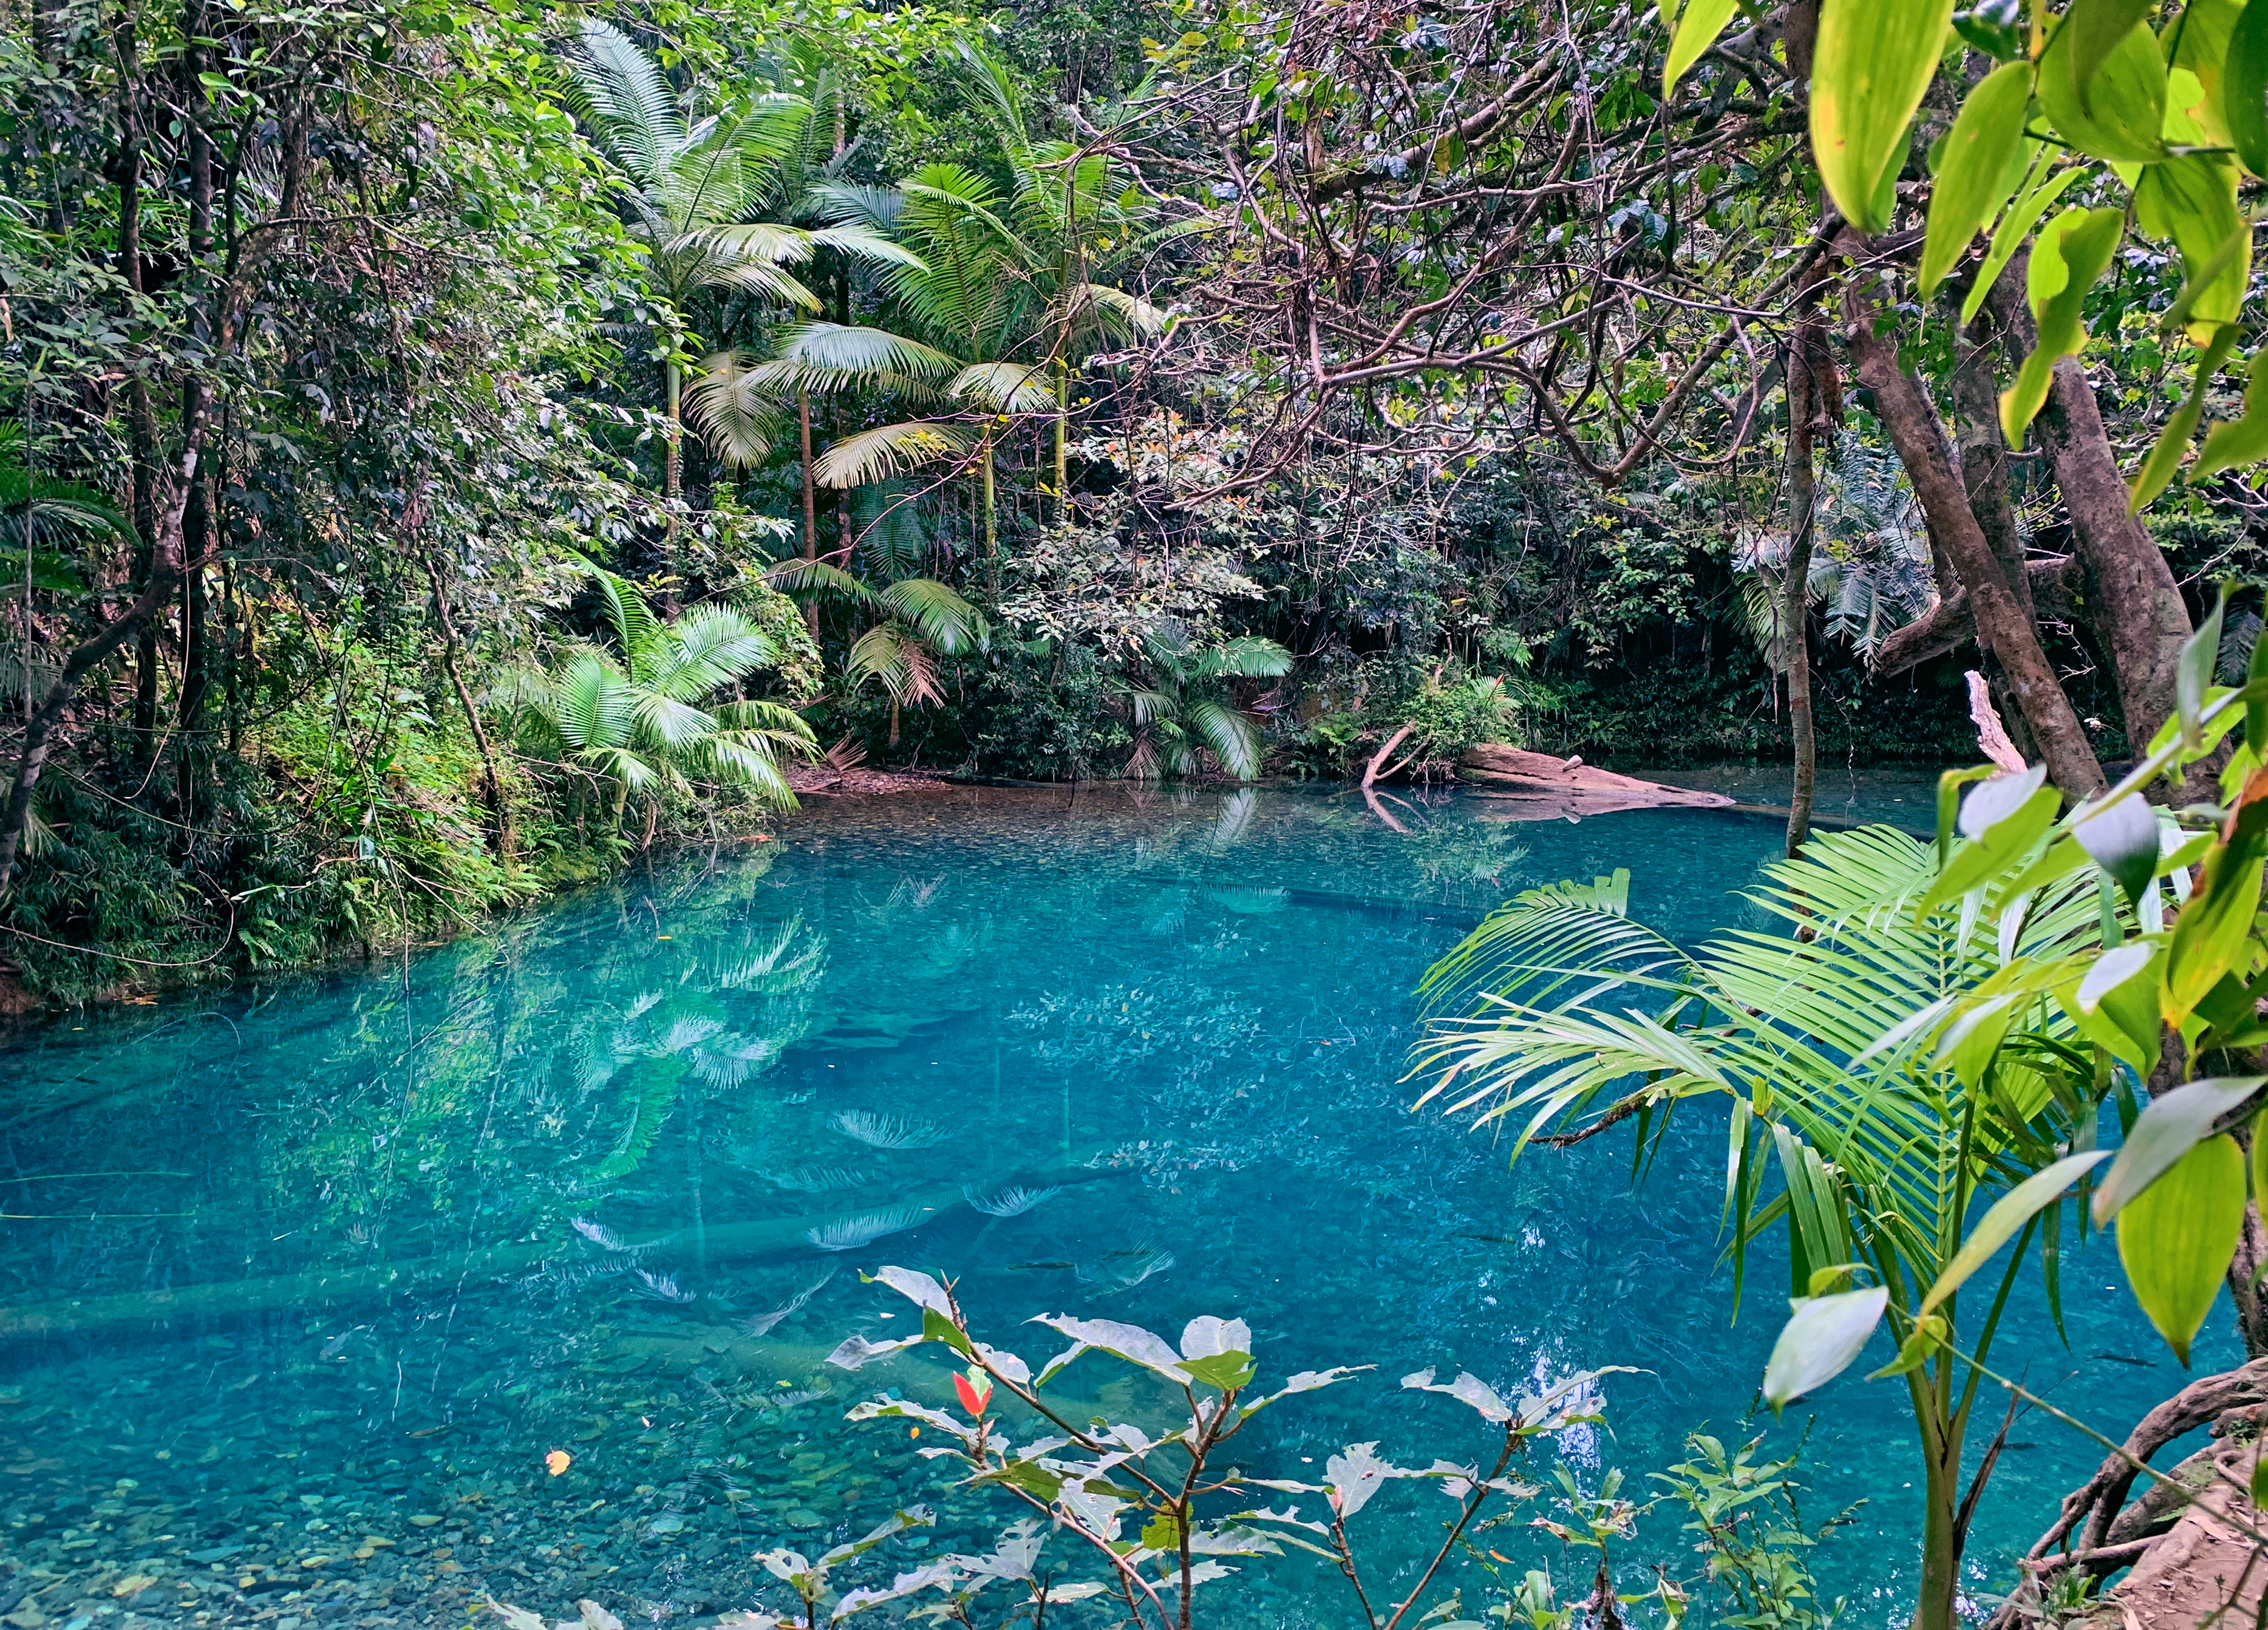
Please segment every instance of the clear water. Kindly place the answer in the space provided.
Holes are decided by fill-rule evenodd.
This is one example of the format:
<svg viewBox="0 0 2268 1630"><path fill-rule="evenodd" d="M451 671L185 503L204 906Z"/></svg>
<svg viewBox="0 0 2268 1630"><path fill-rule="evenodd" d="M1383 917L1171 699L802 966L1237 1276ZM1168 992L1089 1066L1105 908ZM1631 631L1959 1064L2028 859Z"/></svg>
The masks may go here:
<svg viewBox="0 0 2268 1630"><path fill-rule="evenodd" d="M1248 1318L1267 1373L1368 1362L1376 1372L1263 1416L1240 1460L1254 1474L1311 1479L1351 1440L1405 1464L1480 1455L1488 1439L1460 1405L1396 1390L1406 1371L1467 1368L1508 1391L1579 1368L1637 1366L1603 1383L1611 1434L1571 1433L1556 1450L1587 1486L1614 1464L1640 1485L1697 1426L1803 1451L1808 1517L1863 1502L1815 1560L1863 1625L1900 1621L1911 1578L1911 1450L1895 1383L1839 1383L1812 1415L1751 1416L1785 1269L1758 1266L1748 1316L1728 1329L1728 1275L1713 1261L1722 1122L1695 1114L1640 1192L1611 1147L1506 1162L1490 1140L1406 1107L1411 989L1427 963L1518 885L1630 867L1643 913L1689 940L1742 914L1734 891L1779 840L1766 816L1670 810L1520 824L1472 796L1400 809L1397 835L1347 797L1292 792L1182 798L1110 791L950 793L813 808L765 843L687 858L479 937L372 970L58 1022L18 1037L0 1067L0 1612L11 1625L461 1625L485 1594L556 1613L592 1596L637 1624L686 1625L773 1597L751 1554L781 1542L814 1551L918 1498L940 1505L940 1525L878 1554L874 1574L990 1537L1012 1512L939 1487L901 1424L844 1424L847 1405L880 1385L936 1389L942 1371L828 1373L820 1361L843 1335L905 1332L908 1306L853 1272L895 1262L956 1275L983 1327L1036 1360L1059 1343L1017 1321L1065 1311L1178 1330L1201 1312ZM2068 1349L2027 1287L1999 1352L2060 1402L2116 1432L2179 1382L2095 1244L2067 1269ZM1972 1567L1989 1587L2094 1458L2064 1427L2021 1420L1977 1525ZM1269 1561L1219 1623L1328 1626L1358 1622L1336 1576ZM1386 1595L1447 1502L1398 1484L1356 1520ZM1507 1525L1487 1545L1582 1596L1589 1569L1539 1532ZM1624 1554L1691 1569L1675 1516L1649 1516ZM1021 1181L1064 1187L1022 1215L990 1217L961 1201ZM922 1147L881 1150L845 1133L836 1117L856 1111L909 1124ZM1097 1407L1147 1407L1090 1357L1069 1378ZM650 1248L627 1261L578 1232L576 1219ZM900 1231L833 1253L812 1246L885 1224ZM1852 814L1899 815L1880 790L1852 793ZM760 1336L748 1321L809 1298Z"/></svg>

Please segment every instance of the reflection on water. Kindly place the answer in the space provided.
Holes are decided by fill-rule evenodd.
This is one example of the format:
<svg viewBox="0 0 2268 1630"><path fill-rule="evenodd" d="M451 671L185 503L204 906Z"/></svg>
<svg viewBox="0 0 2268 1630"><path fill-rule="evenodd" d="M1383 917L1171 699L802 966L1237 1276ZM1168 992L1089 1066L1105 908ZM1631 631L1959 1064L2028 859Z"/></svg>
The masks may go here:
<svg viewBox="0 0 2268 1630"><path fill-rule="evenodd" d="M943 1514L878 1561L986 1548L1012 1512L961 1494L888 1423L844 1424L844 1410L877 1386L941 1387L939 1366L843 1374L821 1361L843 1337L907 1334L905 1304L860 1277L891 1261L956 1274L982 1327L1009 1346L1035 1313L1087 1313L1174 1332L1199 1313L1248 1318L1267 1374L1373 1362L1378 1376L1278 1407L1241 1458L1253 1474L1299 1479L1351 1440L1406 1463L1479 1452L1475 1424L1416 1405L1390 1377L1465 1367L1508 1391L1602 1364L1640 1367L1604 1383L1612 1435L1569 1435L1559 1446L1580 1477L1666 1464L1691 1426L1808 1442L1815 1512L1871 1499L1822 1559L1833 1582L1889 1621L1907 1575L1905 1434L1891 1388L1844 1383L1816 1422L1747 1420L1777 1309L1767 1287L1731 1331L1713 1250L1721 1125L1697 1112L1638 1199L1611 1151L1532 1155L1512 1172L1489 1141L1404 1108L1410 990L1427 962L1517 886L1631 866L1640 910L1683 938L1742 918L1732 891L1778 844L1771 819L1679 809L1516 825L1476 798L1399 809L1396 835L1348 798L1283 793L1182 798L1113 791L954 793L809 811L774 841L688 859L475 939L376 969L44 1027L0 1057L0 1616L10 1624L439 1625L488 1593L556 1612L593 1596L632 1622L677 1624L770 1599L753 1553L784 1542L813 1553L919 1499ZM2176 1380L2108 1274L2066 1272L2073 1345L2066 1352L2031 1296L2005 1340L2060 1398L2119 1428ZM2090 1457L2051 1426L2023 1425L1977 1526L1982 1559L2027 1542ZM1266 1563L1248 1623L1338 1622L1338 1582ZM1438 1531L1422 1499L1383 1495L1363 1515L1374 1551ZM1068 1390L1096 1410L1140 1411L1142 1397L1083 1360ZM1580 1562L1507 1528L1491 1544L1574 1583ZM1683 1545L1666 1516L1638 1548L1684 1568Z"/></svg>

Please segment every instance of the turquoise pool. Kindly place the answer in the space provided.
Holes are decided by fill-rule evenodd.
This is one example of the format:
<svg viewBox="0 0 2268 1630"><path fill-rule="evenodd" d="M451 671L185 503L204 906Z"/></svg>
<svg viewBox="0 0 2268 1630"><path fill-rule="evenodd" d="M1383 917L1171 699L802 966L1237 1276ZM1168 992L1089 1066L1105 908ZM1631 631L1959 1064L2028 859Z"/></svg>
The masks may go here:
<svg viewBox="0 0 2268 1630"><path fill-rule="evenodd" d="M691 855L464 941L372 967L46 1023L12 1039L0 1075L0 1618L12 1625L463 1626L487 1595L561 1616L591 1596L633 1624L689 1626L778 1597L750 1556L782 1542L814 1551L917 1499L939 1505L940 1523L880 1552L862 1580L986 1539L1016 1514L994 1499L950 1494L900 1426L841 1420L887 1374L828 1372L820 1360L843 1336L902 1333L909 1307L858 1275L889 1262L953 1274L993 1340L1042 1359L1061 1344L1020 1320L1070 1312L1178 1331L1196 1314L1248 1319L1266 1374L1356 1363L1376 1371L1261 1418L1239 1462L1259 1475L1300 1479L1355 1440L1403 1464L1473 1457L1487 1440L1459 1405L1396 1389L1406 1371L1468 1368L1506 1390L1604 1364L1608 1430L1569 1433L1555 1451L1587 1486L1615 1465L1639 1486L1697 1426L1803 1452L1806 1518L1856 1508L1813 1560L1861 1625L1904 1622L1912 1457L1895 1385L1847 1379L1779 1424L1750 1412L1786 1276L1763 1265L1737 1326L1712 1248L1723 1164L1720 1119L1692 1115L1642 1191L1609 1144L1507 1164L1491 1138L1406 1108L1411 989L1430 961L1517 886L1630 867L1639 911L1684 939L1743 916L1734 892L1780 841L1769 816L1681 809L1524 824L1471 795L1413 802L1391 832L1349 796L1294 791L1191 795L1113 789L955 791L813 808L762 842ZM2065 1405L2117 1432L2180 1378L2094 1243L2067 1266L2068 1348L2028 1286L1999 1353ZM1977 1589L1992 1587L2095 1456L2052 1420L2021 1420L1986 1500L1970 1554ZM1211 1621L1291 1626L1360 1622L1335 1575L1270 1560ZM1357 1520L1380 1580L1440 1525L1440 1496L1395 1486ZM1925 824L1921 782L1829 779L1823 811ZM1581 1597L1590 1566L1534 1530L1503 1527L1486 1545ZM1668 1513L1646 1518L1620 1554L1690 1572L1688 1544ZM1144 1405L1088 1358L1072 1377L1098 1407ZM1057 1189L1020 1212L1003 1189Z"/></svg>

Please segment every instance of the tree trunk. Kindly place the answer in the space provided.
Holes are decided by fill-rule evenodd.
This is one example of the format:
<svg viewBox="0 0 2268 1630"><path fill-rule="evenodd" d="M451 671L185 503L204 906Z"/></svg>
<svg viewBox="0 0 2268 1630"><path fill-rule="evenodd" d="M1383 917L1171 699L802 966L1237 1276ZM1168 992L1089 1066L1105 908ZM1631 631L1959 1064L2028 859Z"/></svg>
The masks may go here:
<svg viewBox="0 0 2268 1630"><path fill-rule="evenodd" d="M1816 282L1806 281L1786 368L1788 425L1786 445L1789 549L1783 576L1780 626L1785 662L1794 768L1785 850L1791 859L1800 854L1808 837L1815 790L1816 748L1808 633L1808 573L1814 545L1816 501L1815 450L1816 432L1826 418L1819 364L1825 343L1810 302Z"/></svg>
<svg viewBox="0 0 2268 1630"><path fill-rule="evenodd" d="M678 508L681 478L681 446L682 376L674 360L666 364L666 407L665 499L666 506L663 566L665 579L663 600L665 610L674 610L676 601L674 580L677 563ZM674 351L677 337L672 334L670 341Z"/></svg>
<svg viewBox="0 0 2268 1630"><path fill-rule="evenodd" d="M997 531L995 457L992 426L988 423L983 431L982 461L983 533L988 599L997 605L1000 594L1000 567Z"/></svg>
<svg viewBox="0 0 2268 1630"><path fill-rule="evenodd" d="M2089 617L2117 687L2130 752L2138 757L2173 710L2180 650L2194 631L2184 601L2163 556L2140 520L2127 513L2128 492L2090 384L2076 358L2066 357L2054 368L2051 391L2035 424L2036 437L2047 452L2090 581ZM2023 294L2026 259L2019 254L2004 272L1990 299L2014 365L2034 343L2036 334Z"/></svg>
<svg viewBox="0 0 2268 1630"><path fill-rule="evenodd" d="M1054 419L1054 476L1057 501L1057 522L1058 526L1068 525L1071 512L1068 483L1067 431L1068 409L1068 366L1059 358L1056 365L1056 388L1057 406Z"/></svg>
<svg viewBox="0 0 2268 1630"><path fill-rule="evenodd" d="M1993 345L1999 336L1989 311L1967 328L1955 332L1955 363L1949 380L1961 473L1971 510L2027 621L2036 624L2036 612L2025 560L2024 546L2010 496L2006 443L1999 425L1998 382L1993 365Z"/></svg>
<svg viewBox="0 0 2268 1630"><path fill-rule="evenodd" d="M463 710L482 764L482 791L490 822L489 842L492 852L501 857L509 852L512 843L494 750L475 700L462 675L458 657L464 642L454 623L446 584L438 566L430 556L422 556L423 563L433 590L437 616L444 636L443 656L444 667ZM414 494L408 518L413 542L423 485L422 476L417 494Z"/></svg>
<svg viewBox="0 0 2268 1630"><path fill-rule="evenodd" d="M203 564L212 554L213 460L202 460L185 492L180 549L183 559L198 564L184 571L181 621L181 690L177 706L177 792L181 820L194 827L204 815L206 754L200 738L209 684L207 595ZM209 33L201 0L184 0L181 17L185 44L180 61L180 92L185 116L188 165L188 270L184 278L191 332L202 347L210 347L216 334L212 302L219 280L213 262L213 146L202 125L205 98L202 51L197 41ZM210 388L193 368L185 382L185 393L209 399Z"/></svg>
<svg viewBox="0 0 2268 1630"><path fill-rule="evenodd" d="M15 772L0 808L0 891L9 887L34 793L51 749L54 733L74 697L79 680L119 647L166 605L181 575L176 542L158 554L153 564L147 586L121 616L72 650L54 685L27 721Z"/></svg>
<svg viewBox="0 0 2268 1630"><path fill-rule="evenodd" d="M1928 1397L1932 1406L1920 1412L1925 1497L1920 1585L1912 1623L1913 1630L1962 1630L1958 1607L1962 1538L1959 1530L1959 1482L1962 1435L1958 1427L1946 1421L1935 1408L1934 1385L1926 1380L1915 1390Z"/></svg>
<svg viewBox="0 0 2268 1630"><path fill-rule="evenodd" d="M1933 527L1967 591L1980 639L1989 643L2007 675L2018 705L2058 786L2072 798L2091 797L2106 785L2076 715L1972 512L1934 404L1901 363L1895 343L1875 336L1874 303L1853 284L1850 289L1845 343Z"/></svg>
<svg viewBox="0 0 2268 1630"><path fill-rule="evenodd" d="M808 390L799 388L798 394L800 443L802 518L803 521L802 557L809 563L817 559L817 530L815 486L813 470L813 443ZM807 631L815 644L820 634L816 599L806 600L803 610Z"/></svg>
<svg viewBox="0 0 2268 1630"><path fill-rule="evenodd" d="M119 254L122 274L136 296L146 292L140 231L143 158L136 44L130 10L118 33L121 171L118 181ZM131 515L136 535L129 581L137 595L151 581L158 524L159 490L162 482L156 416L147 378L134 371L127 380L128 424L131 477ZM158 664L157 618L141 625L135 657L135 698L130 717L133 734L129 763L145 765L155 746Z"/></svg>

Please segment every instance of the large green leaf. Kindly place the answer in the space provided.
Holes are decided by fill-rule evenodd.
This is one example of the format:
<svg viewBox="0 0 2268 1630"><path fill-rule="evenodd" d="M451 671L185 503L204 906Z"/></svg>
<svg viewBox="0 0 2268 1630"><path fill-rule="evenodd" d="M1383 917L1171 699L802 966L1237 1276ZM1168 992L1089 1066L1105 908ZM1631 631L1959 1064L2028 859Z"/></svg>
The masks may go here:
<svg viewBox="0 0 2268 1630"><path fill-rule="evenodd" d="M1845 218L1865 234L1880 234L1890 225L1891 185L1905 159L1912 119L1937 66L1953 16L1953 0L1826 0L1821 10L1810 95L1810 129L1815 159L1823 182Z"/></svg>
<svg viewBox="0 0 2268 1630"><path fill-rule="evenodd" d="M1881 1321L1888 1302L1888 1290L1880 1287L1799 1300L1793 1304L1793 1314L1776 1341L1767 1366L1762 1390L1765 1399L1778 1412L1786 1404L1822 1386L1854 1363Z"/></svg>
<svg viewBox="0 0 2268 1630"><path fill-rule="evenodd" d="M2078 56L2070 48L2076 36L2068 21L2052 35L2040 62L2036 92L2043 110L2058 135L2073 149L2093 157L2123 163L2150 164L2168 157L2161 137L2167 96L2167 69L2155 36L2145 23L2137 23L2101 57L2082 97L2073 76Z"/></svg>
<svg viewBox="0 0 2268 1630"><path fill-rule="evenodd" d="M1978 230L1998 212L2021 178L2014 162L2021 157L2025 109L2029 98L2032 70L2029 63L2010 63L1996 70L1970 92L1948 136L1933 193L1919 279L1921 293L1930 295L1958 261Z"/></svg>
<svg viewBox="0 0 2268 1630"><path fill-rule="evenodd" d="M2214 1125L2253 1098L2268 1077L2213 1078L2181 1085L2151 1100L2128 1135L2092 1201L2096 1224L2106 1224L2139 1198L2211 1133Z"/></svg>
<svg viewBox="0 0 2268 1630"><path fill-rule="evenodd" d="M2242 1225L2247 1192L2246 1162L2234 1139L2223 1134L2199 1143L2118 1214L2118 1254L2139 1303L2185 1366L2191 1342L2203 1324L2230 1265Z"/></svg>
<svg viewBox="0 0 2268 1630"><path fill-rule="evenodd" d="M2047 398L2056 362L2083 349L2088 336L2081 321L2086 295L2110 264L2124 229L2124 214L2118 209L2069 210L2042 229L2034 243L2028 270L2028 295L2037 328L2037 338L2015 381L2000 399L2002 429L2010 446L2022 446L2030 422Z"/></svg>
<svg viewBox="0 0 2268 1630"><path fill-rule="evenodd" d="M2064 1003L2083 1036L2131 1066L2139 1076L2146 1078L2157 1063L2160 1049L2160 961L2165 949L2162 939L2136 940L2103 953L2080 983L2063 995Z"/></svg>
<svg viewBox="0 0 2268 1630"><path fill-rule="evenodd" d="M1665 99L1675 100L1677 84L1686 71L1720 35L1738 10L1736 0L1687 0L1681 11L1671 17L1673 33L1663 71L1663 92Z"/></svg>
<svg viewBox="0 0 2268 1630"><path fill-rule="evenodd" d="M2224 154L2189 153L2146 167L2133 192L2137 225L2147 237L2177 245L2190 282L2181 296L2187 311L2185 327L2194 344L2209 344L2220 327L2235 320L2242 306L2250 267L2250 231L2237 207L2238 167Z"/></svg>
<svg viewBox="0 0 2268 1630"><path fill-rule="evenodd" d="M2060 150L2052 144L2043 144L2014 200L1994 231L1978 275L1962 305L1960 317L1964 325L1974 319L2006 268L2041 218L2065 191L2089 173L2083 166L2052 168Z"/></svg>
<svg viewBox="0 0 2268 1630"><path fill-rule="evenodd" d="M2110 1150L2099 1150L2069 1155L2023 1181L1991 1207L1931 1287L1918 1308L1917 1317L1926 1317L1954 1293L2001 1248L2078 1178L2112 1155Z"/></svg>
<svg viewBox="0 0 2268 1630"><path fill-rule="evenodd" d="M2221 101L2223 117L2237 156L2254 176L2268 177L2268 0L2249 0L2230 35L2223 71Z"/></svg>
<svg viewBox="0 0 2268 1630"><path fill-rule="evenodd" d="M2106 58L2157 8L2158 0L2072 0L2061 31L2063 49L2070 55L2069 72L2082 106L2092 107L2088 97L2094 77Z"/></svg>

